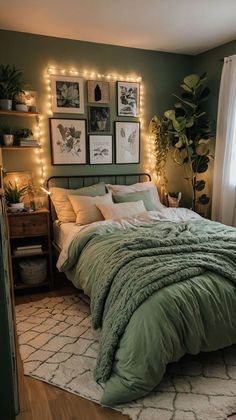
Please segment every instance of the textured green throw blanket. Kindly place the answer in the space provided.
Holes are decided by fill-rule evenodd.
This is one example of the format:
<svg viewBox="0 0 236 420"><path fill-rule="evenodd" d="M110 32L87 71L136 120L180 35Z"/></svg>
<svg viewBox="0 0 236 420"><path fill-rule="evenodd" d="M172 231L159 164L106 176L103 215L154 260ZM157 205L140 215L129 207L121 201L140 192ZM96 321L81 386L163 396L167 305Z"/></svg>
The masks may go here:
<svg viewBox="0 0 236 420"><path fill-rule="evenodd" d="M121 337L132 315L139 305L160 289L171 284L186 280L203 273L207 270L220 274L236 283L236 230L217 223L202 220L184 223L158 222L149 227L141 228L123 235L113 235L113 240L108 241L108 246L103 259L97 261L96 279L93 284L91 299L92 320L94 328L102 327L100 343L100 348L95 371L95 379L105 383L111 375L114 357Z"/></svg>
<svg viewBox="0 0 236 420"><path fill-rule="evenodd" d="M193 278L195 282L200 280L205 273L213 272L215 276L219 275L218 284L222 280L222 290L228 288L224 277L236 284L236 229L202 219L193 221L178 223L159 221L146 226L123 230L110 226L102 226L86 230L73 240L69 249L69 257L62 267L62 271L74 271L74 282L78 287L82 287L91 298L92 321L94 328L102 327L95 377L97 381L106 382L112 374L114 360L121 338L125 331L132 316L139 306L145 303L161 289L167 286ZM184 354L186 347L195 349L200 348L215 348L215 343L209 332L203 344L196 342L188 335L188 343L183 336L181 352L176 337L175 342L176 354ZM144 394L148 390L139 384L136 388L142 390L138 393L131 393L127 400ZM118 395L117 388L114 388L113 396L105 399L105 404L112 404ZM145 331L145 335L160 335L153 324L151 332ZM171 361L171 354L162 362L159 357L162 375L166 359ZM167 337L160 338L159 343L163 343L164 348L169 345ZM145 356L145 349L140 349L140 367ZM118 402L126 400L127 386L120 397ZM217 292L213 284L208 287L217 297ZM157 381L150 384L149 389L157 384L161 377L158 373ZM231 341L227 340L218 340L220 346ZM171 324L166 325L166 333L172 330ZM210 307L209 319L215 318ZM211 276L205 275L205 280L211 282ZM162 314L159 307L155 307L156 312ZM171 307L167 311L175 317ZM204 329L199 322L199 332ZM179 329L178 333L181 338L183 333ZM202 290L202 295L210 292ZM199 288L203 287L202 279ZM129 375L125 370L124 377ZM201 340L200 332L197 339ZM155 346L153 358L155 360ZM225 314L229 312L226 307ZM215 296L212 302L216 302ZM134 328L140 328L138 324ZM181 326L184 322L180 320ZM184 294L181 299L185 299Z"/></svg>

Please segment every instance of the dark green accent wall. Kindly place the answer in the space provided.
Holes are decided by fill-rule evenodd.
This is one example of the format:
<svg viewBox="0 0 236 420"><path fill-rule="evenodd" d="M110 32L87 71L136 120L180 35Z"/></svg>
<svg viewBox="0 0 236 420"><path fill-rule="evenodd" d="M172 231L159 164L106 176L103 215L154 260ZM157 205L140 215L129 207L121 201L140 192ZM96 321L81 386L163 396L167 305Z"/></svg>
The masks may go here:
<svg viewBox="0 0 236 420"><path fill-rule="evenodd" d="M185 75L192 72L192 57L184 55L174 54L129 48L49 37L9 31L0 30L0 62L4 64L13 64L23 70L26 84L25 88L38 91L40 109L44 117L43 127L44 135L44 147L43 152L47 169L47 175L72 174L118 173L142 171L146 169L145 160L145 139L142 135L141 150L141 163L132 165L78 166L51 166L49 126L46 108L48 100L44 75L50 65L61 68L69 68L73 67L81 71L86 70L103 73L118 73L123 75L136 74L142 76L145 90L144 105L145 109L144 126L146 130L151 117L156 113L160 114L173 103L172 94L177 88ZM12 152L4 151L4 163L7 170L35 170L35 164L34 151L22 151ZM170 170L170 189L175 189L176 185L182 185L182 174L175 164ZM14 125L22 126L30 123L28 119L18 120L14 117ZM111 87L112 101L115 105L115 88L113 83ZM115 107L112 111L112 120L123 120L115 115ZM9 124L13 120L4 119L5 123Z"/></svg>
<svg viewBox="0 0 236 420"><path fill-rule="evenodd" d="M207 83L211 90L211 94L209 104L209 111L212 118L216 123L217 115L218 99L220 84L221 75L223 64L223 59L228 56L236 54L236 40L231 42L210 50L206 52L193 57L193 67L195 72L200 74L207 71L208 77Z"/></svg>

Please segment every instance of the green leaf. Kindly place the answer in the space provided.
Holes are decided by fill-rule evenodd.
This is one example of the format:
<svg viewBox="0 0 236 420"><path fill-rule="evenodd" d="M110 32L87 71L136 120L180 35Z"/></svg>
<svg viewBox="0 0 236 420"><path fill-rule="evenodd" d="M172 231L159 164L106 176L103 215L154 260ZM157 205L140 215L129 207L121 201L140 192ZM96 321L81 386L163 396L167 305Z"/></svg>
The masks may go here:
<svg viewBox="0 0 236 420"><path fill-rule="evenodd" d="M210 199L206 194L202 194L198 199L198 201L201 203L199 204L205 205L209 203Z"/></svg>
<svg viewBox="0 0 236 420"><path fill-rule="evenodd" d="M165 117L171 120L175 119L175 111L173 110L167 110L164 114Z"/></svg>
<svg viewBox="0 0 236 420"><path fill-rule="evenodd" d="M175 97L181 101L181 102L190 107L193 109L196 109L197 105L188 101L184 100L180 97L178 95L174 95Z"/></svg>
<svg viewBox="0 0 236 420"><path fill-rule="evenodd" d="M182 117L177 118L179 119L173 119L172 121L174 129L178 132L180 132L184 130L186 126L186 119Z"/></svg>
<svg viewBox="0 0 236 420"><path fill-rule="evenodd" d="M205 187L206 182L204 180L200 180L196 182L195 186L195 190L198 191L202 191Z"/></svg>
<svg viewBox="0 0 236 420"><path fill-rule="evenodd" d="M186 122L186 127L189 128L193 126L194 124L194 118L193 117L189 117Z"/></svg>
<svg viewBox="0 0 236 420"><path fill-rule="evenodd" d="M185 84L181 84L181 86L184 90L188 92L192 92L192 89L190 88Z"/></svg>
<svg viewBox="0 0 236 420"><path fill-rule="evenodd" d="M176 142L174 146L177 148L181 148L183 145L183 144L181 137L177 143Z"/></svg>
<svg viewBox="0 0 236 420"><path fill-rule="evenodd" d="M196 88L198 85L200 80L200 76L196 74L191 74L187 76L184 79L184 84L191 89L196 89Z"/></svg>
<svg viewBox="0 0 236 420"><path fill-rule="evenodd" d="M205 139L201 138L198 142L200 144L209 144L211 140L209 139Z"/></svg>

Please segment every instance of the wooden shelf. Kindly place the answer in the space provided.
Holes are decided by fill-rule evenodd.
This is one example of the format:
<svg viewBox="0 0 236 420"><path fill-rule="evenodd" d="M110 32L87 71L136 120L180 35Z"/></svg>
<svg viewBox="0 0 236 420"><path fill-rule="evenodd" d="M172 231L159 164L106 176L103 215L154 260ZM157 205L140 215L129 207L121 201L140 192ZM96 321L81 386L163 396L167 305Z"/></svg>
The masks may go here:
<svg viewBox="0 0 236 420"><path fill-rule="evenodd" d="M20 255L14 255L14 253L11 257L14 259L30 258L37 256L37 257L39 256L48 255L49 253L49 251L43 251L41 252L34 253L30 254Z"/></svg>
<svg viewBox="0 0 236 420"><path fill-rule="evenodd" d="M44 281L44 282L37 284L26 284L21 282L14 284L14 289L15 291L20 290L26 289L37 288L45 286L49 286L49 281Z"/></svg>
<svg viewBox="0 0 236 420"><path fill-rule="evenodd" d="M12 115L16 116L33 117L37 116L40 114L37 112L26 112L14 111L14 110L12 111L0 110L0 115L5 115L12 116Z"/></svg>
<svg viewBox="0 0 236 420"><path fill-rule="evenodd" d="M22 149L20 150L29 149L41 148L41 146L39 145L35 146L37 145L33 146L1 146L1 149L8 150L17 150Z"/></svg>

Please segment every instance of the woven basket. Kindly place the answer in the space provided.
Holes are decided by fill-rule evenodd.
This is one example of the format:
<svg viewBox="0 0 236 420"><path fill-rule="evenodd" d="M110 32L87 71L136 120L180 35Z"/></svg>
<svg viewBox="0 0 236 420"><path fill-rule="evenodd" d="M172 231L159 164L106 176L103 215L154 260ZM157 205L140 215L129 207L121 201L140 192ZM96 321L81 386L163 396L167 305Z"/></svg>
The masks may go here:
<svg viewBox="0 0 236 420"><path fill-rule="evenodd" d="M19 270L21 279L24 283L32 285L39 284L45 281L47 276L47 261L45 258L35 259L31 258L33 259L28 259L22 260L19 264Z"/></svg>

